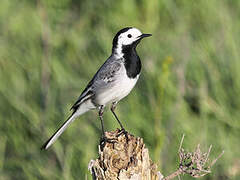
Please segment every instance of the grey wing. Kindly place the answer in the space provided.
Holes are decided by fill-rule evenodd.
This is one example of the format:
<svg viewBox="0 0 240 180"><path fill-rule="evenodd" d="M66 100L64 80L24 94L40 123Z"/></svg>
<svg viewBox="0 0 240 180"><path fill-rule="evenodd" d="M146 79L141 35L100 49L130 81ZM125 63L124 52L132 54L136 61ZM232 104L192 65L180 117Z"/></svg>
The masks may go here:
<svg viewBox="0 0 240 180"><path fill-rule="evenodd" d="M117 75L119 74L119 70L120 70L122 66L120 62L116 61L112 61L105 63L101 68L96 75L95 79L94 80L93 87L96 88L95 86L99 87L99 83L105 84L105 85L110 84L115 81Z"/></svg>
<svg viewBox="0 0 240 180"><path fill-rule="evenodd" d="M116 76L119 72L122 66L120 62L110 60L111 56L100 68L89 83L88 84L87 86L81 94L78 99L71 108L72 109L75 111L77 110L81 103L82 103L86 100L93 97L94 96L96 91L100 89L104 89L108 87L113 83L115 82L116 78Z"/></svg>

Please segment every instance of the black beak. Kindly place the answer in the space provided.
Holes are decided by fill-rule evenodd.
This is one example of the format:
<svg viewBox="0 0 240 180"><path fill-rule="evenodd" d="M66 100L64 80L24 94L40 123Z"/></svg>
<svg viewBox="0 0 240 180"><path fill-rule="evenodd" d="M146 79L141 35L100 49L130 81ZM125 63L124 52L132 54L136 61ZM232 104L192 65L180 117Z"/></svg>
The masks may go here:
<svg viewBox="0 0 240 180"><path fill-rule="evenodd" d="M147 37L149 37L153 35L151 34L143 34L139 36L138 35L139 39L141 39Z"/></svg>

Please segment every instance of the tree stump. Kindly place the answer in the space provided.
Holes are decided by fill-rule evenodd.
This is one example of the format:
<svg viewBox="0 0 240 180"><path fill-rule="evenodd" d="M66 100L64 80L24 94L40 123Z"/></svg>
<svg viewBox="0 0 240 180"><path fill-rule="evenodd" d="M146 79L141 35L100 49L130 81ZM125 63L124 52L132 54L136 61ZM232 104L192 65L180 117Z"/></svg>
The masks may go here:
<svg viewBox="0 0 240 180"><path fill-rule="evenodd" d="M161 173L157 169L157 165L153 163L149 157L148 149L146 148L142 138L135 137L127 132L123 133L124 132L118 129L116 131L108 132L104 132L108 140L103 144L100 143L99 148L99 158L95 160L91 160L89 164L89 169L91 173L94 180L141 180L161 180L163 177Z"/></svg>

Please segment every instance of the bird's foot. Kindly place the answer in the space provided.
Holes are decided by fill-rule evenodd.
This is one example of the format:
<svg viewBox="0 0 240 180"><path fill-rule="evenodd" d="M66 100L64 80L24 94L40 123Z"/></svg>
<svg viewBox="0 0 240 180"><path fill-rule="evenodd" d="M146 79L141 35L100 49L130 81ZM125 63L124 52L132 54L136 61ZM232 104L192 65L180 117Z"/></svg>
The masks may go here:
<svg viewBox="0 0 240 180"><path fill-rule="evenodd" d="M122 128L117 136L118 137L123 134L125 135L126 140L127 144L129 140L128 136L128 132L123 128Z"/></svg>
<svg viewBox="0 0 240 180"><path fill-rule="evenodd" d="M105 147L106 143L110 143L113 144L117 142L117 139L113 138L108 138L104 135L103 135L100 140L100 146L102 151L104 147Z"/></svg>

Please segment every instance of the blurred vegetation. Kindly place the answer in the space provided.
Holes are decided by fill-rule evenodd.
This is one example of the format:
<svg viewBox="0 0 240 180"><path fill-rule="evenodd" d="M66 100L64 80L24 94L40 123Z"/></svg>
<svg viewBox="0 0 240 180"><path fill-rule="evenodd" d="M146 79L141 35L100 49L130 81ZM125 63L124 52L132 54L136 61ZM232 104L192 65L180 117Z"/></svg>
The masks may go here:
<svg viewBox="0 0 240 180"><path fill-rule="evenodd" d="M240 1L230 0L162 0L158 1L140 0L104 1L86 0L34 0L1 0L0 5L0 159L0 180L20 179L42 179L47 180L64 179L68 180L90 178L87 168L89 160L97 157L97 146L100 135L100 122L97 118L97 111L88 112L75 121L51 148L47 151L40 151L40 147L65 120L70 114L69 109L99 67L111 53L111 45L113 37L117 31L126 26L134 26L147 33L152 33L154 37L144 40L137 48L143 64L143 70L139 81L130 95L118 104L117 111L123 123L132 134L143 137L154 161L158 163L161 171L166 175L175 170L178 159L177 154L178 147L182 134L186 134L184 148L193 149L198 143L207 148L212 143L213 147L213 159L224 149L226 153L217 163L213 169L213 173L203 178L216 180L240 179L240 100L239 96L240 88L240 20ZM107 130L113 130L119 126L110 112L106 110L104 117L105 125ZM185 175L183 179L193 179Z"/></svg>

